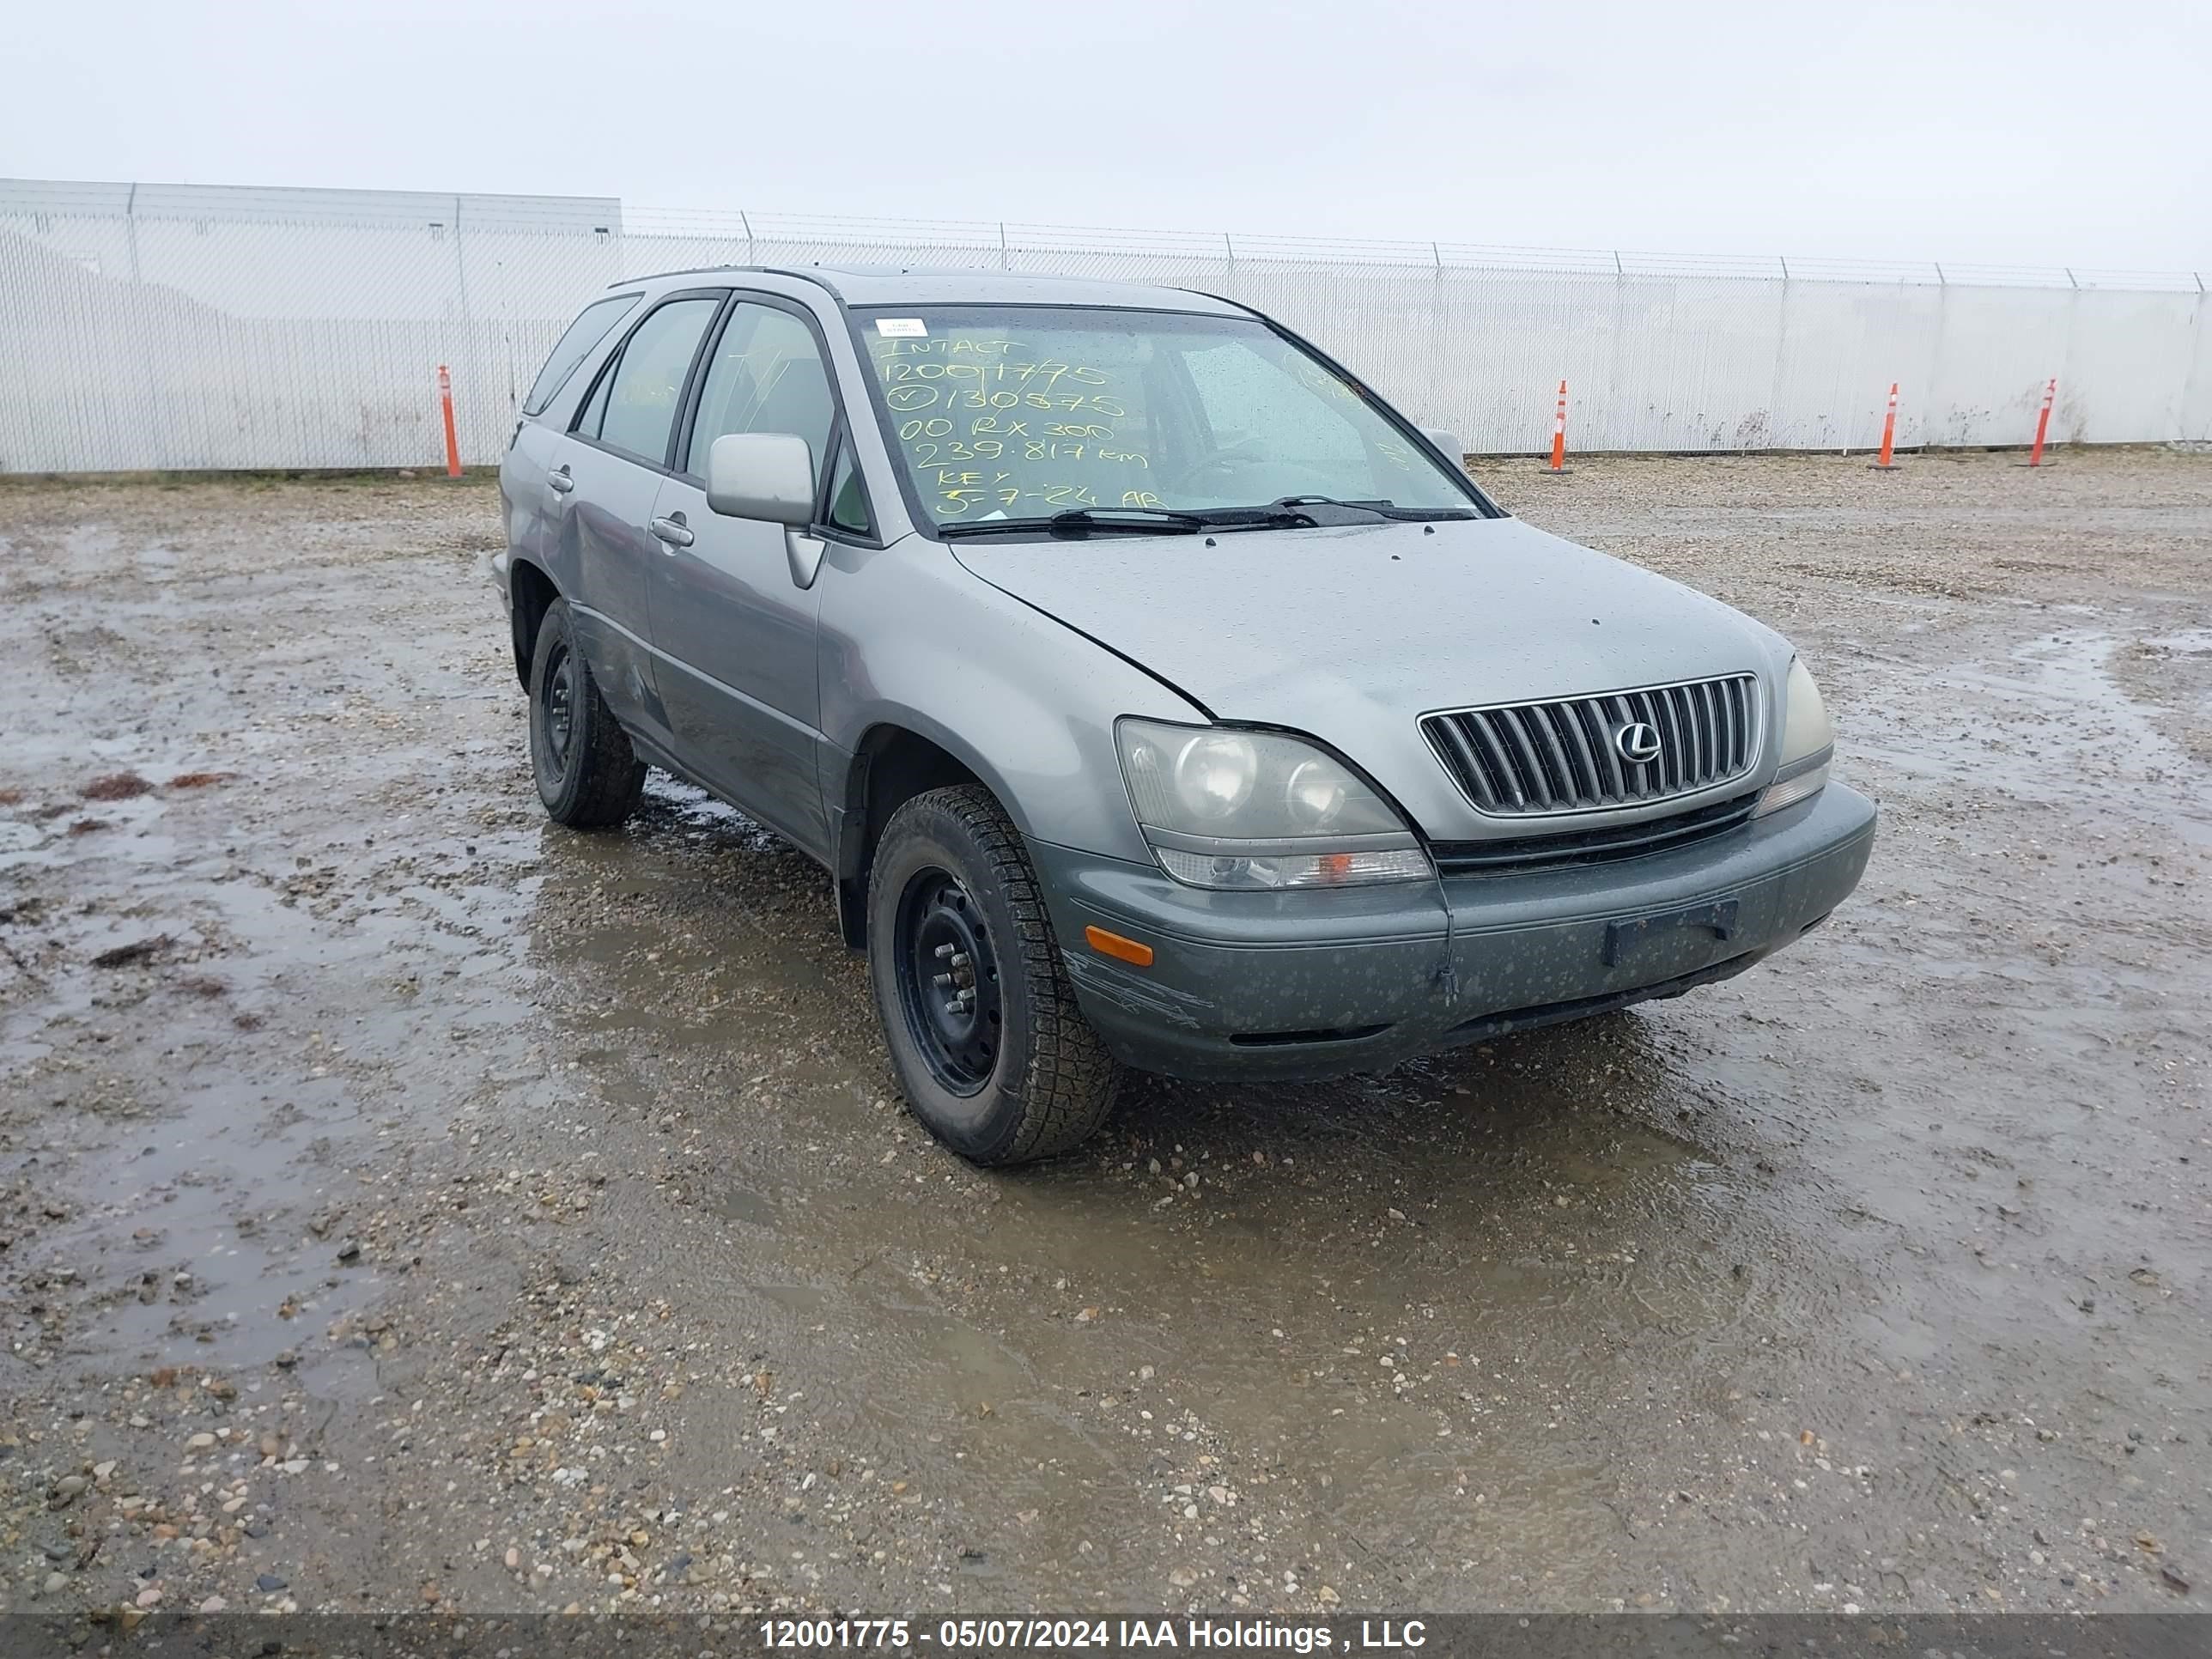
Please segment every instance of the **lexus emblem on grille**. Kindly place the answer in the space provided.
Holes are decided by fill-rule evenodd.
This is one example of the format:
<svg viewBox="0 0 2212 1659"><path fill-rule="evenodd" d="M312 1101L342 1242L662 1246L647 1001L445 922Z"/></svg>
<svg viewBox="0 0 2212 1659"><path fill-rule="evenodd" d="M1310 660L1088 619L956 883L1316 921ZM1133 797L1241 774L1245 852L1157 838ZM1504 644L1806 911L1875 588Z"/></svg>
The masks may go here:
<svg viewBox="0 0 2212 1659"><path fill-rule="evenodd" d="M1656 759L1662 749L1662 738L1656 728L1647 722L1632 722L1620 726L1613 733L1614 745L1623 757L1634 763L1647 763Z"/></svg>

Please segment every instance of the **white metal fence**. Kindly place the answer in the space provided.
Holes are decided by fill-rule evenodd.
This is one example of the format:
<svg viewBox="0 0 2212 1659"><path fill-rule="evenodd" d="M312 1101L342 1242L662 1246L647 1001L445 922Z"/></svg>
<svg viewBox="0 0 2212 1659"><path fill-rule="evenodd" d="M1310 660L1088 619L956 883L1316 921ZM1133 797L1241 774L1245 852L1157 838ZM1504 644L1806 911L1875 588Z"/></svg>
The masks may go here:
<svg viewBox="0 0 2212 1659"><path fill-rule="evenodd" d="M436 465L443 453L434 373L450 364L463 459L495 461L522 392L565 323L593 291L625 276L696 265L868 261L976 264L1153 282L1226 295L1269 311L1355 368L1418 420L1452 428L1474 453L1534 452L1547 446L1558 381L1569 381L1571 448L1625 451L1863 448L1875 442L1889 382L1902 382L1900 446L2012 444L2028 440L2045 382L2058 378L2054 441L2212 440L2212 328L2203 282L2195 275L1856 265L1200 234L631 211L611 199L0 181L0 471Z"/></svg>

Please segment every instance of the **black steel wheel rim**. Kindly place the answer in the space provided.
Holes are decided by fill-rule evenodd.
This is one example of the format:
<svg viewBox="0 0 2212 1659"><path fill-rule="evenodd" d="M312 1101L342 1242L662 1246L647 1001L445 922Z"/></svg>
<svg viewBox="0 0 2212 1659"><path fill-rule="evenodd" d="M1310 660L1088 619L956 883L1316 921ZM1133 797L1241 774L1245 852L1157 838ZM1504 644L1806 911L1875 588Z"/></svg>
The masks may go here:
<svg viewBox="0 0 2212 1659"><path fill-rule="evenodd" d="M548 756L556 771L563 769L574 732L576 691L575 659L566 645L556 645L550 650L540 693L541 720Z"/></svg>
<svg viewBox="0 0 2212 1659"><path fill-rule="evenodd" d="M912 876L900 900L893 943L900 1001L909 1035L939 1085L955 1095L971 1096L982 1091L995 1070L1002 1046L1002 1003L999 975L987 924L980 908L955 876L942 869L930 867Z"/></svg>

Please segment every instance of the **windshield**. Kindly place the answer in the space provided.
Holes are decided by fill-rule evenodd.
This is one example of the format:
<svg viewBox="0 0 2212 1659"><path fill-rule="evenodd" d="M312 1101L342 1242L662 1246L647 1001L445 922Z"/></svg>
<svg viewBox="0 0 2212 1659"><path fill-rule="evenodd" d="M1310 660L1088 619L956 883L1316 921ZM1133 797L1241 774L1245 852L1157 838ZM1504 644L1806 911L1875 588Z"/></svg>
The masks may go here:
<svg viewBox="0 0 2212 1659"><path fill-rule="evenodd" d="M912 496L936 526L1164 509L1200 514L1317 499L1444 514L1476 514L1480 500L1352 384L1257 319L1139 310L1011 307L927 307L856 311L895 458L904 468Z"/></svg>

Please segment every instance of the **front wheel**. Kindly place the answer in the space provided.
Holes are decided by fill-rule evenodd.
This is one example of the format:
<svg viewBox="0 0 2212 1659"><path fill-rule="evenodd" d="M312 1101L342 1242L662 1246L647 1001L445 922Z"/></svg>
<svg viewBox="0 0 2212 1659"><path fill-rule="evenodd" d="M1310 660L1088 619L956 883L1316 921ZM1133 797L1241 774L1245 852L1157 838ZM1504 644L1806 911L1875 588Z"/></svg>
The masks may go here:
<svg viewBox="0 0 2212 1659"><path fill-rule="evenodd" d="M975 1164L1015 1164L1064 1152L1082 1142L1106 1116L1119 1081L1119 1068L1081 1013L1059 959L1057 945L1020 838L994 799L978 786L934 789L904 803L888 823L876 850L870 878L868 932L871 977L895 1071L911 1109L929 1130Z"/></svg>

